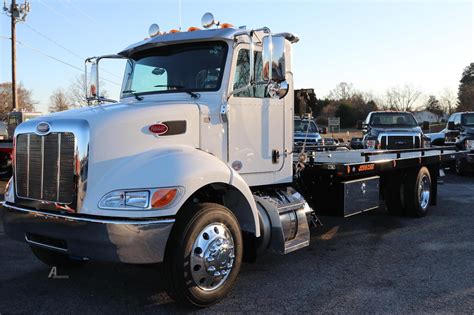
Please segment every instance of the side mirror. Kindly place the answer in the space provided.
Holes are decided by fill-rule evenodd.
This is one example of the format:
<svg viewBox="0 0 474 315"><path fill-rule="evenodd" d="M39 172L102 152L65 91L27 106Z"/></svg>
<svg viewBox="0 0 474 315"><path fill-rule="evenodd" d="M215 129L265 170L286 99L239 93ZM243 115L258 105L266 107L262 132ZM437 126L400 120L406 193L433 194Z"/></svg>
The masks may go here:
<svg viewBox="0 0 474 315"><path fill-rule="evenodd" d="M87 100L92 100L97 99L100 94L99 93L98 67L96 59L90 59L86 60L86 94Z"/></svg>
<svg viewBox="0 0 474 315"><path fill-rule="evenodd" d="M448 124L448 130L455 130L456 128L456 127L453 121L449 121Z"/></svg>
<svg viewBox="0 0 474 315"><path fill-rule="evenodd" d="M358 130L362 130L363 128L363 122L360 120L358 120L356 124L356 127Z"/></svg>
<svg viewBox="0 0 474 315"><path fill-rule="evenodd" d="M285 76L286 72L285 57L285 49L286 39L282 36L276 36L268 35L263 38L262 66L263 66L262 72L264 80L270 83L272 82L280 83L286 80Z"/></svg>
<svg viewBox="0 0 474 315"><path fill-rule="evenodd" d="M422 124L422 130L425 131L429 131L430 129L430 123L428 121L424 121Z"/></svg>

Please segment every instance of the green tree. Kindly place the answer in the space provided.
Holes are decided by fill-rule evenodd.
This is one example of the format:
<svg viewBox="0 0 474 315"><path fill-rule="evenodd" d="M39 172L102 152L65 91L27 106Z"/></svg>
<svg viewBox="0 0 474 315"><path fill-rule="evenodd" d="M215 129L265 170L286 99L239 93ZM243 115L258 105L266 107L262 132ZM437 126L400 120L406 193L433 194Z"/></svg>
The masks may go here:
<svg viewBox="0 0 474 315"><path fill-rule="evenodd" d="M439 116L440 117L444 115L444 111L439 101L434 95L430 95L427 101L424 109L435 114Z"/></svg>
<svg viewBox="0 0 474 315"><path fill-rule="evenodd" d="M336 117L340 117L340 121L342 129L343 128L351 128L355 127L357 119L357 112L355 108L349 103L345 102L340 102L338 108L337 108L335 113Z"/></svg>
<svg viewBox="0 0 474 315"><path fill-rule="evenodd" d="M458 102L457 111L474 111L474 62L469 65L463 70L462 76L458 90Z"/></svg>

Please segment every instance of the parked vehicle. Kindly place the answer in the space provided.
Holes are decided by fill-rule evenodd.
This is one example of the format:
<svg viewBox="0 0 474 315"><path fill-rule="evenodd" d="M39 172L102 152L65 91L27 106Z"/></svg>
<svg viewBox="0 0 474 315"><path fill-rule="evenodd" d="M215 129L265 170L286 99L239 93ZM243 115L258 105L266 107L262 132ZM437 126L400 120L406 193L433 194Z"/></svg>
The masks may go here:
<svg viewBox="0 0 474 315"><path fill-rule="evenodd" d="M370 112L365 121L358 124L359 129L363 129L363 139L364 147L368 149L407 149L429 147L431 144L430 139L423 134L423 130L429 130L429 123L423 123L423 129L419 126L412 113L406 112L382 111Z"/></svg>
<svg viewBox="0 0 474 315"><path fill-rule="evenodd" d="M467 171L472 170L474 165L474 112L460 112L452 114L448 120L445 133L445 141L446 145L456 145L461 150L466 150L469 152L467 155L463 156L456 160L455 169L457 174L462 175Z"/></svg>
<svg viewBox="0 0 474 315"><path fill-rule="evenodd" d="M319 133L319 129L314 120L309 117L294 117L294 143L295 147L301 147L304 145L316 145L320 142L322 138Z"/></svg>
<svg viewBox="0 0 474 315"><path fill-rule="evenodd" d="M363 138L357 137L352 137L350 141L350 145L351 149L355 150L364 149L364 147Z"/></svg>
<svg viewBox="0 0 474 315"><path fill-rule="evenodd" d="M118 54L86 59L91 80L89 100L102 105L51 114L22 123L15 131L15 171L6 188L3 217L6 235L29 244L39 259L51 266L71 265L88 260L116 261L133 264L147 264L163 262L170 295L178 301L200 307L208 306L224 298L234 285L243 259L250 262L267 251L287 254L310 244L310 227L320 225L315 211L327 211L333 215L349 216L377 208L382 197L391 213L423 217L436 202L437 178L440 165L465 153L448 148L387 151L305 152L293 153L293 90L292 47L299 39L290 33L273 33L267 28L249 30L222 23L211 29L216 23L209 12L202 19L204 30L173 31L161 33L155 24L150 29L150 38L130 46ZM105 58L126 58L127 64L120 102L106 105L97 84L99 61ZM293 154L297 154L297 162L293 164Z"/></svg>
<svg viewBox="0 0 474 315"><path fill-rule="evenodd" d="M447 130L446 128L436 133L429 133L425 135L429 138L430 138L431 144L433 146L441 146L445 145L445 139Z"/></svg>
<svg viewBox="0 0 474 315"><path fill-rule="evenodd" d="M1 122L0 129L0 178L7 178L11 176L12 172L12 163L13 141L13 137L15 128L21 123L33 118L38 117L42 114L41 113L35 112L10 112L7 117L7 123Z"/></svg>

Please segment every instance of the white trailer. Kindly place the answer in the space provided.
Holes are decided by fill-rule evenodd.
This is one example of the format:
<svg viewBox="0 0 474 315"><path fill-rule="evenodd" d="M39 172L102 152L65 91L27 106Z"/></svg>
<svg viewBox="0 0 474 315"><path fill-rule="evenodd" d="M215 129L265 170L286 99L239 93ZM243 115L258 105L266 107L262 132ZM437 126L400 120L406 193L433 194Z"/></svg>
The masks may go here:
<svg viewBox="0 0 474 315"><path fill-rule="evenodd" d="M27 242L37 257L51 266L76 265L86 260L116 261L135 264L164 263L169 277L168 292L178 301L201 307L210 305L225 297L234 284L243 260L252 260L260 253L270 250L285 254L309 245L311 222L319 222L303 196L307 196L317 211L319 201L313 197L312 184L334 193L334 187L349 187L361 206L349 208L351 214L376 207L385 181L384 174L411 174L407 177L410 187L406 188L391 175L387 179L398 192L391 195L389 202L422 216L435 200L432 190L437 185L429 176L435 173L440 162L448 160L461 153L418 150L405 157L403 152L390 152L373 161L359 152L310 153L302 152L297 163L293 164L293 90L292 47L299 39L290 33L273 33L267 28L249 30L214 21L212 14L205 14L202 21L204 29L191 28L187 31L160 32L157 26L150 27L150 38L130 46L118 54L87 59L87 64L91 65L90 107L52 114L24 122L15 131L14 174L6 189L3 215L6 233L13 238ZM127 60L120 102L105 105L98 84L99 61L105 58L123 58ZM400 198L401 190L414 197L402 205ZM355 180L349 185L345 185L348 178Z"/></svg>

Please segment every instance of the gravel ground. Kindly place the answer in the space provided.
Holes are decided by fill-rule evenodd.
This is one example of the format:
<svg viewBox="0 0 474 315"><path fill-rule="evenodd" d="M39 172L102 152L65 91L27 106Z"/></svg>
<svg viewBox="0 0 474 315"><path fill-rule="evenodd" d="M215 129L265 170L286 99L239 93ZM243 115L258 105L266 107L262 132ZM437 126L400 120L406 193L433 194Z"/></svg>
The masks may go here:
<svg viewBox="0 0 474 315"><path fill-rule="evenodd" d="M322 217L324 227L313 231L311 247L283 256L267 255L254 264L244 264L234 291L221 303L200 312L275 312L280 313L307 312L316 313L474 313L474 177L457 177L449 175L440 187L439 205L432 208L429 216L419 219L393 217L380 210L346 219ZM0 226L0 314L21 313L131 313L182 312L187 310L175 304L163 291L160 266L138 266L98 263L89 263L80 270L58 270L58 274L67 275L69 279L48 279L50 269L34 258L27 245L9 240Z"/></svg>

